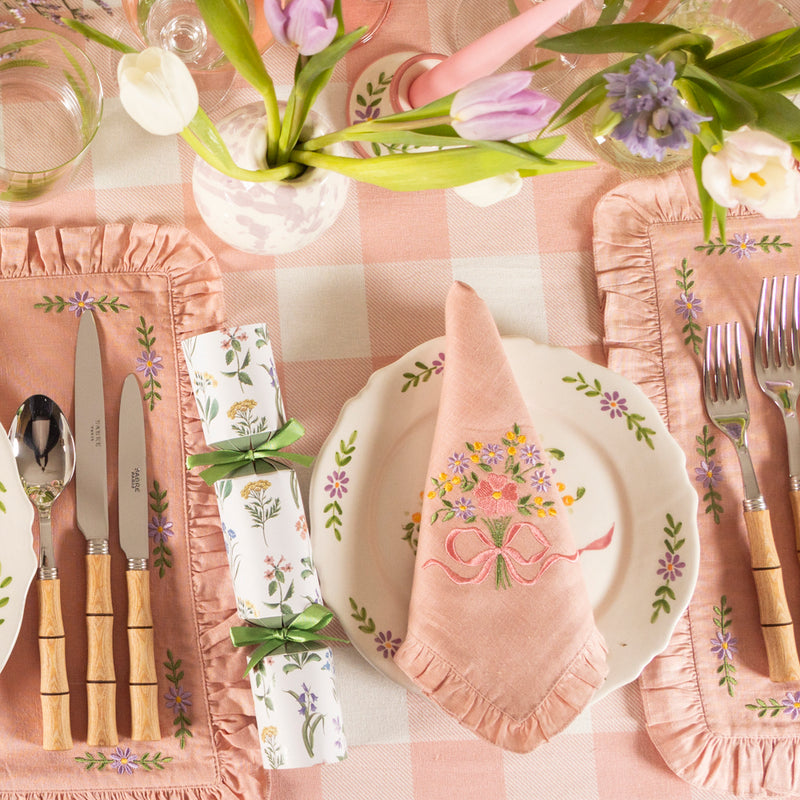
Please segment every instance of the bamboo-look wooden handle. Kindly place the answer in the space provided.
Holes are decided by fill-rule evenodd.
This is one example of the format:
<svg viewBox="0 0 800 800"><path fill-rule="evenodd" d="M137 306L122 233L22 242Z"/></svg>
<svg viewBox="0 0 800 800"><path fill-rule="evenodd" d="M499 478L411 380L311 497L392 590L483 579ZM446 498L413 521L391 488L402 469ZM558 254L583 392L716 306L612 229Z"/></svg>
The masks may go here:
<svg viewBox="0 0 800 800"><path fill-rule="evenodd" d="M87 584L86 611L88 648L87 681L88 721L87 744L101 746L116 745L118 741L116 722L116 683L113 656L113 614L110 577L110 554L86 554Z"/></svg>
<svg viewBox="0 0 800 800"><path fill-rule="evenodd" d="M744 511L750 547L751 563L758 599L763 638L766 646L770 681L783 682L800 680L800 665L795 641L793 624L786 597L781 568L774 542L768 510Z"/></svg>
<svg viewBox="0 0 800 800"><path fill-rule="evenodd" d="M158 715L158 690L154 651L153 626L150 599L149 570L130 570L126 573L128 594L128 634L130 669L130 693L132 728L131 738L135 741L154 741L161 739Z"/></svg>
<svg viewBox="0 0 800 800"><path fill-rule="evenodd" d="M790 491L790 497L792 512L794 523L796 547L798 560L800 561L800 491Z"/></svg>
<svg viewBox="0 0 800 800"><path fill-rule="evenodd" d="M40 689L43 724L43 749L48 750L70 750L73 745L70 722L70 699L65 657L65 634L63 624L60 591L60 580L56 579L38 581L39 613L39 626L38 631L40 659Z"/></svg>

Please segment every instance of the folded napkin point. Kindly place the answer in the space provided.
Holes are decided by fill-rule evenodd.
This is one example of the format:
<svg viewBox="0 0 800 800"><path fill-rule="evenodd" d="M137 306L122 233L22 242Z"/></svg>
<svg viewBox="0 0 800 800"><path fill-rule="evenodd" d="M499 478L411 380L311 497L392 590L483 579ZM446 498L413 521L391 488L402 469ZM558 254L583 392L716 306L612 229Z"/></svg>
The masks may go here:
<svg viewBox="0 0 800 800"><path fill-rule="evenodd" d="M470 286L456 281L449 292L446 307L446 368L429 462L428 489L424 494L407 634L394 658L395 664L430 697L465 726L498 746L525 753L559 732L584 708L607 675L606 647L596 627L579 563L580 554L609 546L614 528L581 549L576 548L565 518L569 510L511 369L498 331L486 304Z"/></svg>

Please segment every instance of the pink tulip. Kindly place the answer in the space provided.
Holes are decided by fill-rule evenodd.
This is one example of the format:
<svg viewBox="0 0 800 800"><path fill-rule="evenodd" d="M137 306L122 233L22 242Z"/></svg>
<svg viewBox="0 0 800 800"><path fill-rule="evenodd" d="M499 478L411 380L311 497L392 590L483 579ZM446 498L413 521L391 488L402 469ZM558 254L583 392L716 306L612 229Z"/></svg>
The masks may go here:
<svg viewBox="0 0 800 800"><path fill-rule="evenodd" d="M462 138L473 140L503 140L530 133L545 126L559 104L548 96L529 88L530 72L516 71L479 78L455 94L451 107L452 126Z"/></svg>
<svg viewBox="0 0 800 800"><path fill-rule="evenodd" d="M264 0L265 16L273 35L278 42L296 48L301 55L310 56L321 52L332 42L337 32L338 22L333 13L334 0L288 0L284 3L280 0Z"/></svg>

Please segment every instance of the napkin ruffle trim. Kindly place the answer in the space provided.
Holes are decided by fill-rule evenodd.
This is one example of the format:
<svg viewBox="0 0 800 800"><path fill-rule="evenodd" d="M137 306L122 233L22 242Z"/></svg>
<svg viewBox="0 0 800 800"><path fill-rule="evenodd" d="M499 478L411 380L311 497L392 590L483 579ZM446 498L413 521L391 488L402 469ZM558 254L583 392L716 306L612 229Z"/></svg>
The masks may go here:
<svg viewBox="0 0 800 800"><path fill-rule="evenodd" d="M179 413L185 450L195 453L205 445L186 366L179 354L182 339L224 326L224 307L214 297L222 298L222 283L213 253L189 231L180 227L138 223L78 228L43 228L33 234L24 228L0 229L0 271L6 277L114 273L119 286L144 274L152 274L155 290L169 292L175 345L171 353L179 379ZM183 515L181 529L189 532L190 576L194 616L183 621L196 629L205 688L195 694L195 706L208 702L209 737L213 746L215 783L125 790L126 797L154 800L215 800L269 796L269 778L261 763L260 748L255 728L249 682L242 678L244 661L232 655L228 630L237 620L233 596L220 598L230 585L229 571L214 493L199 477L184 472L185 508L172 510ZM20 793L13 797L51 800L106 800L119 795L119 790Z"/></svg>
<svg viewBox="0 0 800 800"><path fill-rule="evenodd" d="M423 692L466 727L487 740L513 752L526 753L561 732L585 707L607 675L606 657L607 651L602 635L593 625L590 635L562 675L532 712L524 718L516 719L500 709L485 697L432 649L410 633L405 640L401 654L403 670Z"/></svg>

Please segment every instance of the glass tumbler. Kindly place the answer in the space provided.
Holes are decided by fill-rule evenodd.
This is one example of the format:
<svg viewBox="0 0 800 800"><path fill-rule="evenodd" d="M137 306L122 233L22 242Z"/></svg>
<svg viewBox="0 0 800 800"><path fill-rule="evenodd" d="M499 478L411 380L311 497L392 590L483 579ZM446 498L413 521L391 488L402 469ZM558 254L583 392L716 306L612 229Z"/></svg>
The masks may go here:
<svg viewBox="0 0 800 800"><path fill-rule="evenodd" d="M54 32L32 28L0 31L0 200L22 203L34 203L67 184L85 155L98 130L102 114L103 95L100 80L92 63L82 50L69 40Z"/></svg>

